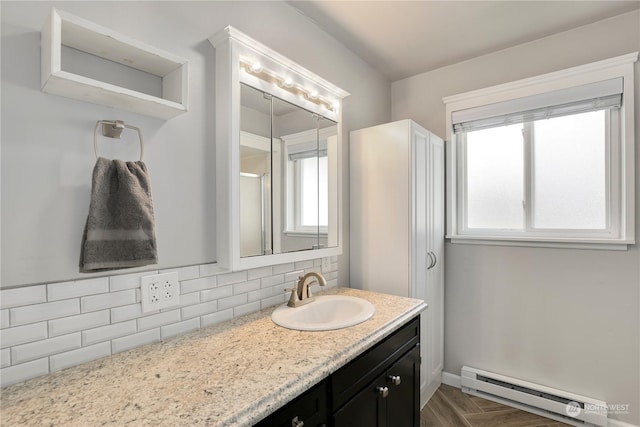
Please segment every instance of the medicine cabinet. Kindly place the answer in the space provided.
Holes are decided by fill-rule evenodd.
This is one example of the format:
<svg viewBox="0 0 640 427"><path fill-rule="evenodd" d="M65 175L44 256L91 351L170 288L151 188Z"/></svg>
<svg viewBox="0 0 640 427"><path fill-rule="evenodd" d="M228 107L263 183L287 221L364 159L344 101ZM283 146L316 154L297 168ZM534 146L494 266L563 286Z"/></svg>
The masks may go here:
<svg viewBox="0 0 640 427"><path fill-rule="evenodd" d="M341 183L341 101L348 93L231 27L227 27L209 39L216 49L216 248L219 267L233 271L337 255L342 252Z"/></svg>

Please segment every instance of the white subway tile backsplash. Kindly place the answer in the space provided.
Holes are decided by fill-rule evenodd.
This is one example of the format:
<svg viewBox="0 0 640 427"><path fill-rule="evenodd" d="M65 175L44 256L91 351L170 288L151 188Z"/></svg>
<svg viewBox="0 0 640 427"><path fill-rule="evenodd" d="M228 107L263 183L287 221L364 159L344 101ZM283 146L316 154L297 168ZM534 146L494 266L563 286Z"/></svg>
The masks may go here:
<svg viewBox="0 0 640 427"><path fill-rule="evenodd" d="M261 300L261 309L263 309L274 306L280 305L286 302L287 300L286 296L282 295L276 295L274 296L269 298L265 298Z"/></svg>
<svg viewBox="0 0 640 427"><path fill-rule="evenodd" d="M297 283L299 277L304 275L306 273L302 270L296 270L285 274L284 277L285 281L284 282L285 284L290 283Z"/></svg>
<svg viewBox="0 0 640 427"><path fill-rule="evenodd" d="M248 292L248 302L250 302L259 301L263 299L272 297L273 293L272 288L265 288L259 290Z"/></svg>
<svg viewBox="0 0 640 427"><path fill-rule="evenodd" d="M233 308L234 312L234 317L238 317L247 314L259 311L261 307L260 302L255 302L241 305Z"/></svg>
<svg viewBox="0 0 640 427"><path fill-rule="evenodd" d="M0 308L2 309L47 302L46 301L46 285L38 285L40 286L35 286L4 290L0 291Z"/></svg>
<svg viewBox="0 0 640 427"><path fill-rule="evenodd" d="M48 338L47 329L47 322L41 322L39 323L31 324L7 329L0 331L0 348L5 348L41 340Z"/></svg>
<svg viewBox="0 0 640 427"><path fill-rule="evenodd" d="M245 293L259 289L260 289L260 280L256 279L258 280L253 280L246 282L239 283L232 285L233 287L233 291L234 295Z"/></svg>
<svg viewBox="0 0 640 427"><path fill-rule="evenodd" d="M237 272L222 274L218 275L217 278L218 286L222 286L236 283L243 282L247 280L247 271L241 271Z"/></svg>
<svg viewBox="0 0 640 427"><path fill-rule="evenodd" d="M242 295L231 296L233 297L222 298L218 300L218 306L219 310L224 310L224 309L233 307L247 303L247 294L240 294Z"/></svg>
<svg viewBox="0 0 640 427"><path fill-rule="evenodd" d="M135 304L129 305L113 308L110 310L111 314L111 322L115 323L138 318L143 316L141 304ZM161 312L159 310L155 310L155 311L144 313L144 315L152 314Z"/></svg>
<svg viewBox="0 0 640 427"><path fill-rule="evenodd" d="M229 297L229 296L233 295L233 286L226 286L224 287L207 290L201 292L201 301L204 302L225 297Z"/></svg>
<svg viewBox="0 0 640 427"><path fill-rule="evenodd" d="M211 301L187 307L181 309L182 318L187 319L204 315L211 313L216 312L218 308L218 301L214 300L215 301Z"/></svg>
<svg viewBox="0 0 640 427"><path fill-rule="evenodd" d="M203 277L216 275L224 273L229 270L222 269L215 263L211 263L213 264L208 264L200 265L199 267L200 277Z"/></svg>
<svg viewBox="0 0 640 427"><path fill-rule="evenodd" d="M261 278L261 287L265 288L266 287L271 287L275 285L278 285L286 283L285 282L284 274L280 274L265 278ZM282 286L284 290L284 288L286 286Z"/></svg>
<svg viewBox="0 0 640 427"><path fill-rule="evenodd" d="M183 267L177 268L160 270L159 273L162 274L162 273L177 272L178 274L178 280L181 281L195 279L200 277L200 270L198 265L194 265L192 266Z"/></svg>
<svg viewBox="0 0 640 427"><path fill-rule="evenodd" d="M180 282L181 294L186 294L203 290L214 288L217 286L217 281L216 276L211 276L198 279L188 280Z"/></svg>
<svg viewBox="0 0 640 427"><path fill-rule="evenodd" d="M155 328L180 321L180 310L178 309L153 315L144 317L137 319L137 326L139 331Z"/></svg>
<svg viewBox="0 0 640 427"><path fill-rule="evenodd" d="M276 275L290 272L294 270L295 270L295 264L293 263L289 263L285 264L282 264L273 266L272 268L273 270L273 274Z"/></svg>
<svg viewBox="0 0 640 427"><path fill-rule="evenodd" d="M258 310L285 303L289 293L284 292L284 287L293 287L299 275L307 271L318 271L323 261L319 259L309 262L305 261L230 273L213 264L180 267L161 271L165 272L178 271L181 290L180 306L142 314L140 300L140 277L158 273L153 271L9 289L0 291L1 304L0 315L0 383L4 386L137 347L218 323ZM337 285L337 257L332 257L331 262L323 271L331 287Z"/></svg>
<svg viewBox="0 0 640 427"><path fill-rule="evenodd" d="M147 275L157 274L157 271L148 271L144 272L123 275L113 276L109 278L109 284L111 292L115 292L130 289L138 289L141 285L140 278Z"/></svg>
<svg viewBox="0 0 640 427"><path fill-rule="evenodd" d="M11 364L10 354L10 350L11 349L8 348L0 350L0 368L4 368L10 366Z"/></svg>
<svg viewBox="0 0 640 427"><path fill-rule="evenodd" d="M112 355L111 354L111 342L105 342L54 355L50 357L50 368L51 372L58 371L76 365Z"/></svg>
<svg viewBox="0 0 640 427"><path fill-rule="evenodd" d="M130 320L130 321L118 323L91 329L85 330L82 333L82 344L86 346L124 336L136 333L136 320Z"/></svg>
<svg viewBox="0 0 640 427"><path fill-rule="evenodd" d="M101 326L106 325L110 323L110 315L109 310L100 311L52 320L48 322L49 337L67 334Z"/></svg>
<svg viewBox="0 0 640 427"><path fill-rule="evenodd" d="M200 297L201 293L199 292L192 292L194 293L185 294L181 294L180 297L180 306L183 307L193 305L200 303Z"/></svg>
<svg viewBox="0 0 640 427"><path fill-rule="evenodd" d="M10 324L14 326L31 323L73 315L80 313L80 303L79 299L61 300L60 301L13 308L10 309Z"/></svg>
<svg viewBox="0 0 640 427"><path fill-rule="evenodd" d="M131 349L155 342L160 341L161 337L160 328L154 329L112 340L112 354L113 354Z"/></svg>
<svg viewBox="0 0 640 427"><path fill-rule="evenodd" d="M16 364L25 362L54 354L59 353L81 347L81 338L80 333L71 334L47 339L17 346L11 347L11 355L12 363Z"/></svg>
<svg viewBox="0 0 640 427"><path fill-rule="evenodd" d="M313 269L314 267L314 261L312 260L304 260L306 261L301 261L295 262L295 268L296 270Z"/></svg>
<svg viewBox="0 0 640 427"><path fill-rule="evenodd" d="M47 285L47 297L48 301L54 301L73 298L90 295L109 292L109 277L103 277L84 280L67 282L56 283Z"/></svg>
<svg viewBox="0 0 640 427"><path fill-rule="evenodd" d="M4 309L4 310L0 310L0 329L4 329L9 327L10 325L9 309Z"/></svg>
<svg viewBox="0 0 640 427"><path fill-rule="evenodd" d="M42 358L31 362L14 365L0 370L0 386L4 387L5 386L21 382L33 378L44 375L49 373L49 367L48 358Z"/></svg>
<svg viewBox="0 0 640 427"><path fill-rule="evenodd" d="M83 313L111 308L136 303L136 293L134 289L126 290L84 297L81 298L81 305Z"/></svg>
<svg viewBox="0 0 640 427"><path fill-rule="evenodd" d="M229 309L206 315L201 318L202 327L210 326L219 323L229 320L233 319L233 309Z"/></svg>
<svg viewBox="0 0 640 427"><path fill-rule="evenodd" d="M259 279L264 277L268 277L272 275L273 275L272 267L270 266L266 266L268 267L264 267L252 269L247 271L247 276L248 280Z"/></svg>
<svg viewBox="0 0 640 427"><path fill-rule="evenodd" d="M169 325L161 327L161 337L163 340L168 338L174 336L198 329L200 328L200 318L199 317Z"/></svg>

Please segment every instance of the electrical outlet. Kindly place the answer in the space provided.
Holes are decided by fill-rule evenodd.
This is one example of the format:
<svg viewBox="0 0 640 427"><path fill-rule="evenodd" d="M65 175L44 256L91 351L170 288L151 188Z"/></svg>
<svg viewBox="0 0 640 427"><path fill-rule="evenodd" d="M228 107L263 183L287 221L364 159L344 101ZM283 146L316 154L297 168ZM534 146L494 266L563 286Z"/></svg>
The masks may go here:
<svg viewBox="0 0 640 427"><path fill-rule="evenodd" d="M177 272L166 273L141 277L141 292L142 312L148 312L179 305L180 293Z"/></svg>

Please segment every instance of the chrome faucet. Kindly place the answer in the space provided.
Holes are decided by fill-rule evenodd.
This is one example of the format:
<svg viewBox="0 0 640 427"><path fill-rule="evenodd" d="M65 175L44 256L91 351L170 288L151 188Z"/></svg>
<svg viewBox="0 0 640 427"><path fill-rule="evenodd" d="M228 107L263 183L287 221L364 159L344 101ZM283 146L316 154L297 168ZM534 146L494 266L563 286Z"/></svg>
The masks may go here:
<svg viewBox="0 0 640 427"><path fill-rule="evenodd" d="M313 301L315 299L311 292L310 286L315 282L321 286L326 286L327 283L325 278L319 272L309 272L303 276L299 276L296 288L289 288L284 291L291 291L291 295L287 305L290 307L298 307ZM310 277L312 277L312 281L308 282L307 281Z"/></svg>

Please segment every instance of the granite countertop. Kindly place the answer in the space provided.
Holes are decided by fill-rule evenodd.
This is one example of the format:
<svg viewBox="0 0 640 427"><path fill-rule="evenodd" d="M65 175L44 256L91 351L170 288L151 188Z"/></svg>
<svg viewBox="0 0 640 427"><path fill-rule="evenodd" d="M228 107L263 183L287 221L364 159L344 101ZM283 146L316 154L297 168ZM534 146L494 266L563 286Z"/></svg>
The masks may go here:
<svg viewBox="0 0 640 427"><path fill-rule="evenodd" d="M338 287L325 293L336 293L364 298L375 305L377 311L370 320L349 328L331 331L309 332L289 330L275 325L269 317L274 308L264 310L162 342L141 347L2 389L0 421L3 426L50 425L73 426L114 425L162 425L249 426L267 416L346 364L422 311L427 306L419 300Z"/></svg>

